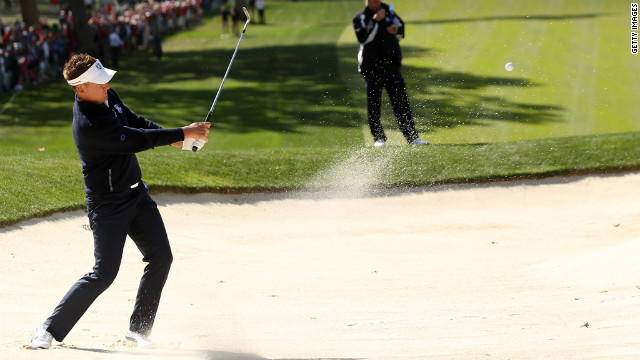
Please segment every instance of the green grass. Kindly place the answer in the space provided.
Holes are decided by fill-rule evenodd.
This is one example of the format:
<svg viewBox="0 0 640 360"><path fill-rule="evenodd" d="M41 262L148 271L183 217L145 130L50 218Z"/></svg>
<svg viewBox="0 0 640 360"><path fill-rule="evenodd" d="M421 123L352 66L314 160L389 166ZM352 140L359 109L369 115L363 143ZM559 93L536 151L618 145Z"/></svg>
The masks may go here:
<svg viewBox="0 0 640 360"><path fill-rule="evenodd" d="M248 28L213 115L212 140L198 155L164 147L139 154L145 179L154 191L215 192L286 191L320 185L331 186L333 179L320 176L343 164L342 177L354 177L357 169L348 169L353 162L378 170L369 178L374 186L426 186L434 184L638 169L640 160L640 106L636 105L640 86L633 75L640 72L640 58L629 54L629 3L622 1L513 1L502 4L490 0L437 2L413 0L396 1L394 7L407 23L407 38L402 42L405 61L404 72L419 132L436 145L421 148L405 147L386 102L383 108L383 120L392 146L375 150L366 124L364 83L356 68L357 44L351 26L351 16L363 6L362 1L282 1L267 2L267 25L252 24ZM18 94L0 94L0 227L28 218L83 207L83 186L79 162L71 136L72 92L60 78ZM162 69L156 68L152 53L127 54L111 84L134 111L169 128L203 120L216 94L238 38L220 39L220 22L214 11L195 29L164 40L166 56ZM508 60L516 65L511 73L503 69Z"/></svg>
<svg viewBox="0 0 640 360"><path fill-rule="evenodd" d="M408 26L406 39L402 41L405 57L404 73L421 132L437 143L465 143L502 141L623 132L640 130L640 108L635 100L640 86L633 75L640 71L638 56L630 55L629 3L625 1L579 0L515 1L504 2L486 1L403 1L395 4ZM354 37L352 29L346 29L340 39L341 57L348 64L343 68L346 74L355 63L351 47ZM364 100L363 89L356 84L352 91ZM505 71L504 64L510 61L516 65L512 72Z"/></svg>
<svg viewBox="0 0 640 360"><path fill-rule="evenodd" d="M390 187L408 187L452 183L468 183L574 174L628 171L640 169L640 132L491 143L433 145L428 147L390 146L380 149L370 147L356 148L294 148L210 150L195 154L164 148L141 153L139 157L145 179L154 192L181 192L185 193L212 192L298 191L338 187L345 182L354 181L353 186ZM3 183L0 195L0 226L14 223L22 219L50 214L62 210L83 208L83 185L77 155L74 151L46 151L29 154L19 153L0 155L0 171ZM368 174L366 179L360 179L362 173Z"/></svg>

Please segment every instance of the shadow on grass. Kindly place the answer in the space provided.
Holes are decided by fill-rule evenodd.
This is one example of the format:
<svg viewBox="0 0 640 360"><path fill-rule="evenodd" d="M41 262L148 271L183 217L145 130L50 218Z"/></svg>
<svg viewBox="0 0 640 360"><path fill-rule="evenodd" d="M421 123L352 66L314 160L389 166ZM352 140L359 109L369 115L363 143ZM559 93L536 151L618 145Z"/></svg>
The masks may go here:
<svg viewBox="0 0 640 360"><path fill-rule="evenodd" d="M545 86L521 77L507 77L485 76L464 72L454 72L436 68L410 66L404 65L402 71L407 83L407 90L418 129L420 133L428 133L437 128L449 128L474 125L485 125L487 121L496 121L535 124L561 121L561 114L563 107L551 104L533 104L509 100L496 95L488 95L485 90L489 88L503 89L527 88ZM363 107L366 102L364 82L357 72L357 62L347 57L347 53L354 57L352 47L347 46L339 49L339 53L343 54L341 68L344 72L351 71L359 76L355 80L361 83L353 85L354 96L360 100ZM403 53L411 57L426 57L431 55L431 51L420 48L404 47ZM365 117L367 111L362 109Z"/></svg>
<svg viewBox="0 0 640 360"><path fill-rule="evenodd" d="M351 88L359 88L364 92L364 82L357 70L355 61L340 64L339 55L355 57L351 46L336 49L333 45L308 45L242 49L238 54L230 71L229 78L237 82L233 88L226 83L213 114L224 120L217 125L221 130L237 133L244 133L261 130L295 133L303 126L348 128L360 126L362 119L356 112L364 106L364 94L360 94L361 103L354 100ZM445 127L475 125L484 120L536 123L559 121L559 113L564 109L554 105L519 103L480 93L487 87L518 88L541 86L525 78L511 77L488 77L460 72L449 72L441 69L405 66L403 70L410 88L409 93L416 116L430 119L429 127ZM218 88L220 79L226 70L231 53L228 49L195 53L177 53L171 55L171 59L163 70L161 81L188 81L213 77L211 87L206 89L176 90L151 95L154 103L197 104L205 115ZM128 76L136 82L158 81L158 78L149 78L146 67L134 67ZM129 94L142 100L149 96L143 92ZM405 49L407 53L429 53L423 49ZM188 67L194 72L183 72Z"/></svg>
<svg viewBox="0 0 640 360"><path fill-rule="evenodd" d="M356 56L357 48L351 45L340 47L324 44L259 47L239 49L213 114L215 131L237 134L265 131L295 134L313 133L322 129L358 129L362 124L365 105L364 82L357 70ZM199 51L173 52L168 54L161 68L156 68L153 56L146 53L129 54L122 62L121 68L111 83L132 110L167 127L183 126L190 121L203 121L217 92L233 51L228 49ZM559 121L562 108L554 105L521 103L486 94L483 90L489 87L510 89L543 86L525 78L511 77L488 77L462 72L452 72L441 69L405 66L403 71L409 87L408 91L416 118L426 118L426 129L418 129L423 132L440 127L446 128L470 125L481 125L488 120L539 124L547 122ZM47 92L31 93L26 92L17 99L32 97L37 106L17 105L5 119L0 118L0 125L13 125L13 117L19 117L19 126L66 126L70 125L73 94L62 82L48 87ZM413 56L428 56L431 50L419 48L405 48L404 53ZM323 141L342 142L349 140L346 134L340 141L326 137ZM149 88L158 85L162 90Z"/></svg>
<svg viewBox="0 0 640 360"><path fill-rule="evenodd" d="M516 16L514 15L467 18L437 19L427 19L421 20L405 21L406 24L417 24L421 25L430 24L442 24L453 23L472 22L495 21L541 21L552 21L578 19L577 20L598 18L599 17L610 15L610 13L586 13L582 14L547 14L525 15Z"/></svg>
<svg viewBox="0 0 640 360"><path fill-rule="evenodd" d="M262 130L290 133L298 133L304 126L349 128L359 126L359 118L351 102L352 98L347 88L338 77L338 63L334 46L319 44L315 45L285 46L239 49L213 113L214 125L218 131L227 131L235 133L247 133ZM149 92L145 86L126 86L114 85L127 104L134 109L149 107L172 109L181 108L186 112L205 117L217 92L234 50L224 49L168 53L163 68L149 71L149 62L133 60L124 65L122 72L128 84L146 85L164 83L162 87L169 90ZM184 125L184 119L172 119L168 116L162 123L177 126ZM172 89L172 83L188 83L189 81L197 84L185 89Z"/></svg>
<svg viewBox="0 0 640 360"><path fill-rule="evenodd" d="M69 87L60 75L59 79L49 79L46 84L41 84L25 90L8 92L0 94L0 107L4 110L0 114L0 127L5 126L23 126L27 127L44 126L50 126L54 127L63 126L69 126L72 121L72 109L74 98L73 90Z"/></svg>
<svg viewBox="0 0 640 360"><path fill-rule="evenodd" d="M450 128L471 125L482 125L489 121L496 121L516 123L539 124L561 121L561 112L565 109L560 106L548 104L535 104L513 101L494 95L488 95L482 91L488 88L503 88L507 89L543 86L522 78L481 76L465 73L445 71L437 68L422 68L408 67L405 71L414 113L417 118L424 118L429 128L420 131L433 131L433 128Z"/></svg>

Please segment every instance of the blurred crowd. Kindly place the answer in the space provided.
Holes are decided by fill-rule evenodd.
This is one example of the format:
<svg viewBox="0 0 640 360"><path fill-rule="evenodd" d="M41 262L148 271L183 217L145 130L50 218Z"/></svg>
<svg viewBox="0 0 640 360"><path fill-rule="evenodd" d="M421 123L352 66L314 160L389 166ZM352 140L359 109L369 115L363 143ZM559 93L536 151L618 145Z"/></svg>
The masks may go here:
<svg viewBox="0 0 640 360"><path fill-rule="evenodd" d="M102 1L103 6L95 7L91 0L86 0L88 16L98 57L105 66L118 67L119 56L136 51L153 51L159 62L162 56L161 42L163 37L169 34L188 29L200 20L203 10L211 5L210 0L171 0L159 1L149 0L114 3L110 1ZM26 27L23 22L4 23L0 17L0 93L27 88L54 76L59 76L66 61L77 51L77 35L74 29L70 8L68 3L58 5L57 0L52 0L52 9L59 13L58 18L52 21L43 20L38 26Z"/></svg>

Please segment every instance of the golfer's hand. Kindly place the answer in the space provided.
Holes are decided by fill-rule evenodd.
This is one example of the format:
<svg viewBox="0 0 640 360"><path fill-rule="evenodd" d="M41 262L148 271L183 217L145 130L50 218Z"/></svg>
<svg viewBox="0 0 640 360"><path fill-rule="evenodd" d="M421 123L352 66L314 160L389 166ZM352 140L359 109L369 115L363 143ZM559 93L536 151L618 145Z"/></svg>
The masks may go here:
<svg viewBox="0 0 640 360"><path fill-rule="evenodd" d="M386 11L384 8L380 8L373 17L374 20L378 22L382 21L386 16Z"/></svg>
<svg viewBox="0 0 640 360"><path fill-rule="evenodd" d="M199 150L204 146L206 140L190 138L186 138L183 142L180 142L180 146L182 150L193 151L195 152Z"/></svg>
<svg viewBox="0 0 640 360"><path fill-rule="evenodd" d="M204 142L208 142L209 140L207 136L209 132L209 128L211 124L210 122L197 122L199 123L194 123L188 126L182 127L184 134L184 138L185 140L190 138L198 140L204 140Z"/></svg>
<svg viewBox="0 0 640 360"><path fill-rule="evenodd" d="M394 24L388 27L387 28L387 32L393 35L399 34L398 33L398 26Z"/></svg>
<svg viewBox="0 0 640 360"><path fill-rule="evenodd" d="M205 141L203 140L195 140L193 143L192 147L192 151L196 152L203 148L205 144Z"/></svg>

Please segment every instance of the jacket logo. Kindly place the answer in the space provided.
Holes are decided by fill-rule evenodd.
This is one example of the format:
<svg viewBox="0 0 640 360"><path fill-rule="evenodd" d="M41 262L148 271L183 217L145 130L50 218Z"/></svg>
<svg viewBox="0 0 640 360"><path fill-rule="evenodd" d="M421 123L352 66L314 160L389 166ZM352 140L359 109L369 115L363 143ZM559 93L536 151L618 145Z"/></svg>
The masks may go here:
<svg viewBox="0 0 640 360"><path fill-rule="evenodd" d="M115 104L114 107L121 115L122 113L122 109L119 104Z"/></svg>
<svg viewBox="0 0 640 360"><path fill-rule="evenodd" d="M120 139L121 142L124 142L126 137L125 134L121 134Z"/></svg>

